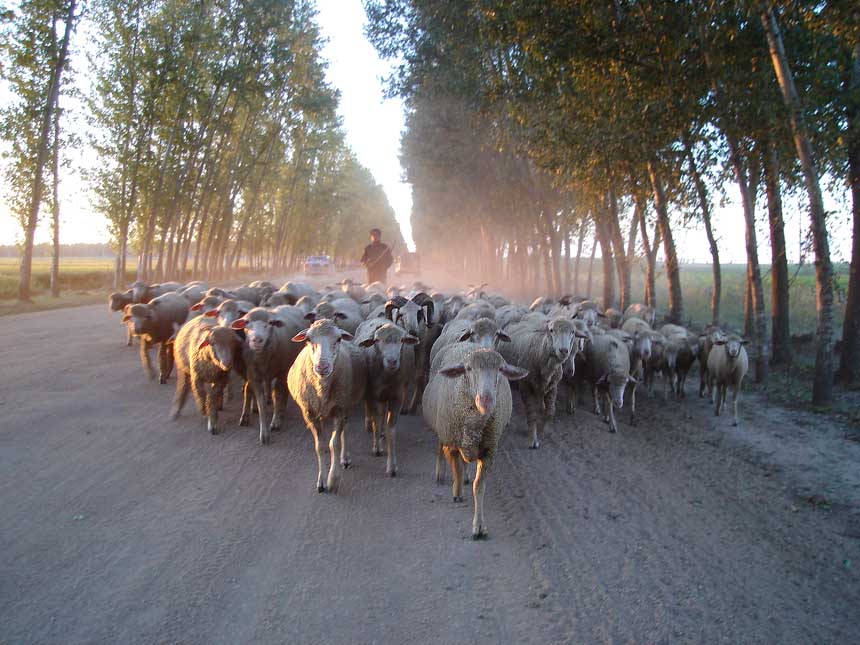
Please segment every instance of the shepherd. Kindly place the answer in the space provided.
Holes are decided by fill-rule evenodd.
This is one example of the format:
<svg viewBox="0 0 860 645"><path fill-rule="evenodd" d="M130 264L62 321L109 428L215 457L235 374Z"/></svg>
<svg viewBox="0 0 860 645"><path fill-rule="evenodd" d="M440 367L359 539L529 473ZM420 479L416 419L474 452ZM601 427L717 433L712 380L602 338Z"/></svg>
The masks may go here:
<svg viewBox="0 0 860 645"><path fill-rule="evenodd" d="M367 269L367 283L377 282L377 281L387 285L387 270L393 263L393 258L392 253L389 247L381 241L381 232L379 228L370 229L371 244L366 246L360 263Z"/></svg>

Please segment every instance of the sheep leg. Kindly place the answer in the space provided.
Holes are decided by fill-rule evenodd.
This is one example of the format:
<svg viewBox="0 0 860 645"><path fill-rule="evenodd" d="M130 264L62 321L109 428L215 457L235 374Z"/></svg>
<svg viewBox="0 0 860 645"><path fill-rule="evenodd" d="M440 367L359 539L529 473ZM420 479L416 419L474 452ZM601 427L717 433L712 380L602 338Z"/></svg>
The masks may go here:
<svg viewBox="0 0 860 645"><path fill-rule="evenodd" d="M217 403L218 399L218 395L215 388L205 384L203 386L206 405L207 421L207 426L210 434L214 435L218 434L218 407ZM207 390L209 390L207 395Z"/></svg>
<svg viewBox="0 0 860 645"><path fill-rule="evenodd" d="M444 484L444 454L443 447L441 442L437 442L437 448L435 470L435 478L437 484Z"/></svg>
<svg viewBox="0 0 860 645"><path fill-rule="evenodd" d="M251 398L252 398L250 385L247 380L243 383L242 390L242 410L238 423L240 427L249 426L250 424L251 410Z"/></svg>
<svg viewBox="0 0 860 645"><path fill-rule="evenodd" d="M178 373L176 392L175 392L173 408L171 409L170 419L173 420L177 419L181 412L186 402L190 389L190 376L186 373Z"/></svg>
<svg viewBox="0 0 860 645"><path fill-rule="evenodd" d="M463 502L462 488L463 484L462 479L462 465L463 463L458 451L450 448L445 448L445 454L451 468L453 474L452 493L454 502Z"/></svg>
<svg viewBox="0 0 860 645"><path fill-rule="evenodd" d="M637 382L629 384L630 388L630 395L631 409L630 424L635 427L637 425L636 404L636 393L638 386Z"/></svg>
<svg viewBox="0 0 860 645"><path fill-rule="evenodd" d="M273 402L273 415L270 427L271 432L276 432L281 430L283 416L285 412L286 404L288 397L285 378L275 378L272 390Z"/></svg>
<svg viewBox="0 0 860 645"><path fill-rule="evenodd" d="M732 401L733 413L733 426L737 427L739 425L738 416L738 402L740 387L740 383L737 383L733 388L733 397Z"/></svg>
<svg viewBox="0 0 860 645"><path fill-rule="evenodd" d="M700 370L699 396L699 397L704 398L705 391L707 387L707 378L708 376L706 368L702 367Z"/></svg>
<svg viewBox="0 0 860 645"><path fill-rule="evenodd" d="M474 511L472 530L472 538L476 540L486 537L487 533L483 510L486 479L489 469L489 463L485 463L484 459L478 459L477 464L476 474L473 485Z"/></svg>
<svg viewBox="0 0 860 645"><path fill-rule="evenodd" d="M614 406L611 400L609 392L608 391L604 393L604 403L607 410L607 419L609 423L609 433L617 433L617 424L614 413Z"/></svg>
<svg viewBox="0 0 860 645"><path fill-rule="evenodd" d="M126 324L127 336L127 347L131 347L133 343L133 332L131 326L127 325Z"/></svg>
<svg viewBox="0 0 860 645"><path fill-rule="evenodd" d="M381 434L383 427L384 412L380 403L375 401L366 404L366 414L370 419L370 423L372 435L371 440L371 451L373 455L378 457L382 455Z"/></svg>
<svg viewBox="0 0 860 645"><path fill-rule="evenodd" d="M538 408L538 403L534 394L523 385L521 385L523 402L526 412L527 425L532 437L531 449L536 449L540 447L538 427L540 415Z"/></svg>
<svg viewBox="0 0 860 645"><path fill-rule="evenodd" d="M722 385L718 383L715 388L715 416L720 416L721 410L721 397Z"/></svg>
<svg viewBox="0 0 860 645"><path fill-rule="evenodd" d="M598 416L601 414L600 397L597 386L592 384L593 409L593 413Z"/></svg>
<svg viewBox="0 0 860 645"><path fill-rule="evenodd" d="M191 378L191 387L198 410L201 415L207 415L207 395L204 381L199 376L192 373Z"/></svg>
<svg viewBox="0 0 860 645"><path fill-rule="evenodd" d="M149 353L152 346L152 343L142 337L140 345L140 356L143 368L146 375L149 380L152 380L156 377L151 363L151 358Z"/></svg>
<svg viewBox="0 0 860 645"><path fill-rule="evenodd" d="M260 427L259 441L261 445L266 445L270 443L270 429L266 422L266 403L268 396L269 389L264 379L263 381L253 383L253 389L259 412L259 429Z"/></svg>
<svg viewBox="0 0 860 645"><path fill-rule="evenodd" d="M166 384L172 372L173 366L173 358L172 343L162 342L159 348L159 384Z"/></svg>
<svg viewBox="0 0 860 645"><path fill-rule="evenodd" d="M391 477L395 477L397 469L396 446L396 436L397 424L400 414L401 401L389 402L386 418L386 428L385 433L387 457L386 474Z"/></svg>
<svg viewBox="0 0 860 645"><path fill-rule="evenodd" d="M322 423L318 423L316 419L312 419L303 411L304 420L313 437L318 464L317 492L322 493L326 491L325 483L323 477L323 464L324 446L320 440L320 433L322 430Z"/></svg>
<svg viewBox="0 0 860 645"><path fill-rule="evenodd" d="M338 441L342 437L346 420L346 416L342 413L334 416L329 444L330 458L330 467L327 480L327 487L328 491L333 493L337 492L339 486L341 471L340 472L341 465L338 456Z"/></svg>
<svg viewBox="0 0 860 645"><path fill-rule="evenodd" d="M342 431L340 435L340 464L344 469L348 469L351 465L351 461L347 447L346 436L345 431Z"/></svg>

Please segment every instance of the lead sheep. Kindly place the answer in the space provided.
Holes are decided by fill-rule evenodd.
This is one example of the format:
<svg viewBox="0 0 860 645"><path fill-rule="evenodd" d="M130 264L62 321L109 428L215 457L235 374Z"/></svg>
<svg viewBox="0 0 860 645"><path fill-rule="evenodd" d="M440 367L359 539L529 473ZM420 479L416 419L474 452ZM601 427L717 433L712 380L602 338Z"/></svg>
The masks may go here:
<svg viewBox="0 0 860 645"><path fill-rule="evenodd" d="M731 385L733 396L732 402L733 414L733 425L738 426L738 415L737 408L739 392L744 378L748 370L748 356L744 346L748 341L736 335L732 335L727 338L717 338L708 356L708 372L715 388L715 416L719 416L726 400L727 389Z"/></svg>
<svg viewBox="0 0 860 645"><path fill-rule="evenodd" d="M562 377L562 364L569 358L576 333L573 322L565 318L533 319L512 325L506 331L512 340L500 348L501 354L508 363L525 369L530 375L519 384L519 391L526 409L527 422L531 437L531 448L537 449L546 424L551 420L555 413L558 384Z"/></svg>
<svg viewBox="0 0 860 645"><path fill-rule="evenodd" d="M475 348L468 343L450 347L448 355L451 361L432 377L423 395L422 406L424 419L438 436L438 454L445 454L453 474L452 494L455 502L462 502L463 466L461 460L470 463L477 460L477 470L473 485L474 510L472 528L472 539L479 539L486 536L487 530L483 512L486 479L491 471L501 436L510 419L512 408L511 392L507 381L525 378L529 372L508 364L498 352L487 348Z"/></svg>
<svg viewBox="0 0 860 645"><path fill-rule="evenodd" d="M175 420L181 412L190 390L193 394L200 413L207 416L207 428L211 434L218 434L218 407L225 388L229 381L229 375L235 364L241 349L241 344L238 337L234 331L225 326L219 325L209 318L197 317L185 323L179 331L173 344L174 359L177 371L177 386L170 418Z"/></svg>
<svg viewBox="0 0 860 645"><path fill-rule="evenodd" d="M377 456L381 456L381 435L385 436L387 457L386 474L395 478L397 470L396 445L396 430L403 403L406 399L410 383L414 380L415 355L411 348L419 344L419 339L402 328L383 318L375 318L362 323L356 333L355 344L363 348L368 372L365 400L366 426L371 431L371 450Z"/></svg>
<svg viewBox="0 0 860 645"><path fill-rule="evenodd" d="M151 364L150 351L154 345L159 345L159 383L165 384L172 370L173 364L173 353L168 341L173 338L176 332L186 321L189 311L189 306L186 298L174 293L168 293L153 299L147 304L137 303L129 306L122 322L132 324L135 335L140 336L140 356L145 373L149 379L154 379L155 374Z"/></svg>
<svg viewBox="0 0 860 645"><path fill-rule="evenodd" d="M109 296L109 307L110 311L127 313L126 308L132 304L133 304L133 291L130 289L123 293L117 292L111 293ZM128 323L124 323L127 330L127 346L131 347L134 335L132 327Z"/></svg>
<svg viewBox="0 0 860 645"><path fill-rule="evenodd" d="M314 322L309 328L295 335L292 339L294 343L306 343L289 371L287 380L290 393L300 408L306 425L313 436L318 463L317 492L336 492L340 481L340 467L347 468L350 464L344 430L347 418L351 410L365 395L366 379L365 357L360 349L350 342L353 338L351 334L338 328L331 320L325 319ZM327 478L323 479L323 462L324 444L320 438L328 421L332 424L329 446L331 460ZM337 456L339 440L341 445L339 462Z"/></svg>

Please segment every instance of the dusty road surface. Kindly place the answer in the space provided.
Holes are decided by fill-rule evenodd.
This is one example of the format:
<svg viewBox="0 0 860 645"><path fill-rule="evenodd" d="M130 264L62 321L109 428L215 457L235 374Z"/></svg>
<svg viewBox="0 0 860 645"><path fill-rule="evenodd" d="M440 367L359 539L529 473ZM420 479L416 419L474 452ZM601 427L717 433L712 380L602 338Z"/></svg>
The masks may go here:
<svg viewBox="0 0 860 645"><path fill-rule="evenodd" d="M126 348L117 315L99 306L0 318L0 503L0 643L225 643L466 643L470 642L807 643L856 643L860 637L860 523L850 487L826 504L806 502L793 488L792 469L779 467L737 441L726 417L715 424L710 407L691 394L685 402L642 401L639 428L622 423L619 435L610 435L584 404L573 418L560 416L538 451L528 450L519 403L488 487L486 514L491 537L478 543L470 540L471 502L453 504L449 488L433 484L433 439L417 418L406 419L401 428L398 478L386 479L383 459L373 457L357 415L347 428L354 459L337 495L316 494L312 443L291 402L288 427L262 448L253 429L236 427L236 404L227 407L223 434L210 436L190 405L177 423L166 420L175 381L164 387L144 380L136 349ZM759 433L768 416L746 401ZM787 433L790 421L780 418L780 430Z"/></svg>

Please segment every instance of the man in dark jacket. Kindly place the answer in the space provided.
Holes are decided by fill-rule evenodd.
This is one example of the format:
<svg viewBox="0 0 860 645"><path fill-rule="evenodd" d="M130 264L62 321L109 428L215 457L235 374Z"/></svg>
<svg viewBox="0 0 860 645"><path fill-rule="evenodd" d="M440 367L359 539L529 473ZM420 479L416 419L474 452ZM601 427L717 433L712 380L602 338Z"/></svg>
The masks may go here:
<svg viewBox="0 0 860 645"><path fill-rule="evenodd" d="M386 283L387 270L393 263L393 257L390 248L385 244L380 241L381 233L379 229L375 228L370 231L371 243L365 249L360 263L367 269L367 283L378 282Z"/></svg>

